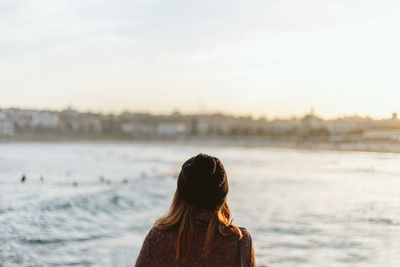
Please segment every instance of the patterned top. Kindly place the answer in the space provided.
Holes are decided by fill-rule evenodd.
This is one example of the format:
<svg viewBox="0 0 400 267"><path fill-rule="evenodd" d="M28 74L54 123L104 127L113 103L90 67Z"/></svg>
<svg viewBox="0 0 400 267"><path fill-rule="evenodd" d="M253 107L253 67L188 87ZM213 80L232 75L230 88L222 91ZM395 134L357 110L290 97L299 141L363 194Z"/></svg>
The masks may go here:
<svg viewBox="0 0 400 267"><path fill-rule="evenodd" d="M183 264L178 263L175 259L176 253L174 243L177 236L177 230L173 229L165 230L161 230L157 227L153 227L148 234L145 239L139 255L137 259L135 267L152 267L156 266L169 267L198 267L202 266L213 267L225 266L236 267L240 267L240 261L237 243L237 238L231 237L227 237L217 234L214 238L212 250L208 256L204 258L202 249L205 239L208 223L213 215L210 211L200 211L195 213L194 228L195 226L195 237L192 246L191 253L187 262ZM249 233L244 227L239 227L243 235L240 243L244 267L256 267L253 244Z"/></svg>

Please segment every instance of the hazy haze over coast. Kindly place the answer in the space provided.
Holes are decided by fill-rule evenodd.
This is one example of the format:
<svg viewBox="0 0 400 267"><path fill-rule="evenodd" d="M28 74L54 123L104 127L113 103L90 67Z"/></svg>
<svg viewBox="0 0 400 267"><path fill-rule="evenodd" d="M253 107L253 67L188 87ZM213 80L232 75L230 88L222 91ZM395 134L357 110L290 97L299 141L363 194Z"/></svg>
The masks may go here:
<svg viewBox="0 0 400 267"><path fill-rule="evenodd" d="M292 1L215 1L102 1L98 0L80 1L0 1L0 71L2 75L0 83L0 107L10 106L57 109L73 104L79 110L118 112L128 109L168 112L176 108L184 112L212 111L284 117L302 113L314 104L320 116L329 117L354 113L384 117L392 111L398 110L399 86L398 70L400 38L397 33L400 26L400 3L396 1Z"/></svg>

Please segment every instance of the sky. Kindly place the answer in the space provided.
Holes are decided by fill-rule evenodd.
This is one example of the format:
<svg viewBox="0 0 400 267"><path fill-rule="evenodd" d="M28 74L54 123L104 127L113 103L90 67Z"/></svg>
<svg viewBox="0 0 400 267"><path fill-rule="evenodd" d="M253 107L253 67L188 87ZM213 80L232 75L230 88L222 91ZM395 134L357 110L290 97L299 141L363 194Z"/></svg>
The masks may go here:
<svg viewBox="0 0 400 267"><path fill-rule="evenodd" d="M177 110L185 113L214 112L273 117L287 117L307 113L312 105L318 115L328 118L354 114L388 117L395 111L400 111L400 0L286 0L240 1L204 0L200 1L148 0L0 0L0 108L15 107L61 110L70 105L79 110L98 112L146 111L161 113Z"/></svg>

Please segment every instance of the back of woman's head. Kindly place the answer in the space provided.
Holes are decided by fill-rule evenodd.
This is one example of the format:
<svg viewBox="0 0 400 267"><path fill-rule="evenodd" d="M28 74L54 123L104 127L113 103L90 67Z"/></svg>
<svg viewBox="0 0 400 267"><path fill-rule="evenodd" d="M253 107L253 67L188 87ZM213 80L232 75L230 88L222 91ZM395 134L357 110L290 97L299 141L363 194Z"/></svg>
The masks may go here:
<svg viewBox="0 0 400 267"><path fill-rule="evenodd" d="M194 238L193 211L194 209L214 211L214 213L208 225L206 235L205 242L203 246L204 256L208 255L211 250L211 242L216 234L227 236L235 235L240 239L242 235L240 229L232 224L231 215L229 208L226 202L226 197L229 189L227 177L224 167L219 159L205 154L199 154L187 160L182 166L178 179L176 192L168 214L156 221L154 225L163 230L174 228L178 228L178 234L175 241L176 255L176 259L181 262L185 262L188 259Z"/></svg>
<svg viewBox="0 0 400 267"><path fill-rule="evenodd" d="M191 158L184 163L178 178L177 184L178 194L187 202L194 205L196 208L210 210L217 210L221 207L228 192L229 188L226 173L224 167L219 159L205 154L199 154L196 156Z"/></svg>

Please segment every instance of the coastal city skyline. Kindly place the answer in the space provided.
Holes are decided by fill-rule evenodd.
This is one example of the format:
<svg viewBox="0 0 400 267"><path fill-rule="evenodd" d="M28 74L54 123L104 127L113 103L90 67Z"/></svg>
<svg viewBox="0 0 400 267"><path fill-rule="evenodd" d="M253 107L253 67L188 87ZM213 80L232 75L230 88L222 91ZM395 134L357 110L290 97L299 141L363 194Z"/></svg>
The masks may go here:
<svg viewBox="0 0 400 267"><path fill-rule="evenodd" d="M289 118L269 118L265 117L257 118L250 116L235 116L231 114L217 113L207 113L185 114L178 111L167 114L156 114L148 112L132 112L128 111L118 114L107 114L91 112L80 112L71 107L59 111L11 108L0 108L0 137L15 136L23 136L31 138L37 136L48 135L61 137L65 134L72 134L79 138L94 137L99 134L113 138L127 137L132 138L144 138L196 136L273 136L285 138L297 136L301 138L308 137L323 137L335 142L353 139L366 140L370 139L395 141L400 140L400 122L397 112L393 112L390 117L383 119L355 116L347 116L329 120L319 117L312 108L305 115Z"/></svg>
<svg viewBox="0 0 400 267"><path fill-rule="evenodd" d="M0 108L14 108L38 110L60 111L71 106L80 112L88 112L108 114L119 114L125 112L145 112L157 114L168 114L178 111L184 114L210 114L217 113L230 114L236 116L251 116L257 118L267 117L273 119L284 119L301 116L308 112L312 107L318 115L325 119L332 119L351 116L370 117L380 119L386 118L394 112L398 112L400 109L397 99L400 99L400 91L383 94L376 92L376 96L371 93L368 98L361 98L359 103L354 99L354 106L350 107L351 98L344 95L342 100L335 99L328 104L320 100L317 105L307 101L295 100L296 96L285 98L268 99L257 101L262 103L244 105L245 100L234 103L230 103L230 107L226 107L226 101L221 100L222 105L215 105L202 100L196 95L191 98L179 97L174 101L181 101L186 103L184 105L165 103L161 106L157 101L153 102L150 98L147 103L139 99L130 103L125 105L117 106L110 101L110 103L102 103L101 97L97 97L88 103L83 103L80 101L76 104L71 105L71 101L65 102L61 98L59 102L34 104L39 102L28 103L33 99L31 97L25 98L18 102L7 101L9 94L0 88L1 96L5 98L0 99ZM165 96L160 96L161 99L168 102L168 94L166 91ZM322 94L313 96L314 100L322 95ZM129 99L131 95L127 94L125 98ZM46 97L36 96L41 99L46 99ZM108 99L116 97L111 94ZM246 99L245 94L241 98ZM123 96L117 96L123 98Z"/></svg>
<svg viewBox="0 0 400 267"><path fill-rule="evenodd" d="M123 114L147 114L153 116L169 116L175 114L179 114L184 116L207 115L214 115L218 114L226 116L230 116L239 118L242 117L258 120L262 119L269 120L285 120L303 117L312 114L324 120L333 120L347 118L356 118L354 117L376 120L392 119L393 115L398 113L397 109L388 110L380 116L375 116L370 113L339 113L334 116L325 116L313 105L309 106L305 109L297 113L278 115L264 113L246 112L243 113L230 110L208 110L203 107L191 110L182 110L178 108L171 108L164 110L136 109L132 107L114 111L102 110L99 108L81 108L70 104L65 106L52 108L46 106L42 107L26 106L12 105L8 106L6 105L0 106L0 110L23 110L35 112L52 112L59 113L68 110L72 110L78 113L85 114L94 114L119 116Z"/></svg>

